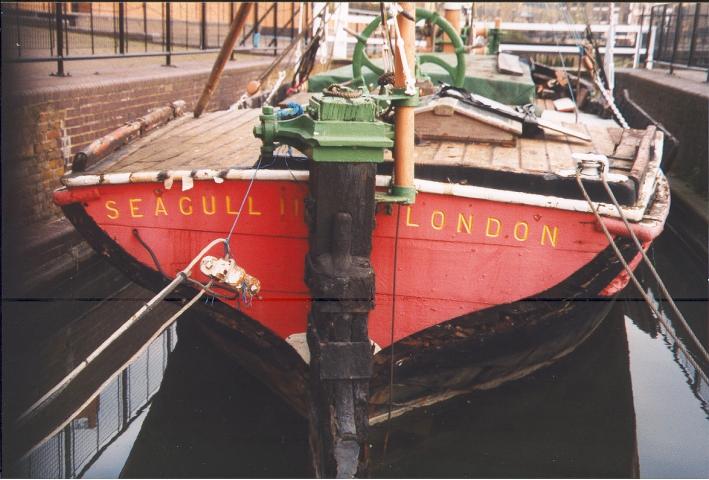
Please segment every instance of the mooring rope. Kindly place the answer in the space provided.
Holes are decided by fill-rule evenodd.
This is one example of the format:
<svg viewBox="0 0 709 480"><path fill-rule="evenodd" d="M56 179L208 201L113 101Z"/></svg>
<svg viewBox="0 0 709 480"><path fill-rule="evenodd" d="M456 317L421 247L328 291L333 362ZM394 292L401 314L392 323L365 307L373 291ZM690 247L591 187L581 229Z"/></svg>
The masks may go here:
<svg viewBox="0 0 709 480"><path fill-rule="evenodd" d="M225 239L220 238L214 240L201 250L199 254L182 270L179 272L173 280L145 304L111 335L106 339L76 367L53 387L36 401L17 418L17 422L20 423L45 402L56 393L67 385L73 380L117 339L133 325L154 309L157 304L162 301L183 282L189 277L191 270L200 259L212 248L220 243L225 242ZM205 290L202 290L196 298L200 297L204 294ZM183 308L177 313L182 314L187 308ZM187 304L191 306L196 300L194 300Z"/></svg>
<svg viewBox="0 0 709 480"><path fill-rule="evenodd" d="M646 303L660 323L664 321L660 312L651 298L646 292L618 248L612 236L605 225L594 203L588 194L582 182L581 175L581 165L579 164L576 173L576 180L582 193L614 252ZM709 355L693 332L686 320L677 308L653 267L650 265L650 269L658 283L662 285L661 289L675 311L688 334L706 360L709 361ZM610 196L624 221L628 230L636 243L636 246L641 253L645 263L651 264L637 238L627 222L621 209L611 191ZM605 180L605 176L602 176L602 180L607 189L609 189Z"/></svg>
<svg viewBox="0 0 709 480"><path fill-rule="evenodd" d="M675 303L672 297L661 278L652 264L635 233L631 228L629 223L624 214L614 194L607 183L605 167L601 169L601 179L603 186L617 210L636 247L641 254L644 262L657 282L662 294L670 305L673 311L684 327L690 337L697 346L706 359L709 361L709 355L699 340L694 334L687 321Z"/></svg>

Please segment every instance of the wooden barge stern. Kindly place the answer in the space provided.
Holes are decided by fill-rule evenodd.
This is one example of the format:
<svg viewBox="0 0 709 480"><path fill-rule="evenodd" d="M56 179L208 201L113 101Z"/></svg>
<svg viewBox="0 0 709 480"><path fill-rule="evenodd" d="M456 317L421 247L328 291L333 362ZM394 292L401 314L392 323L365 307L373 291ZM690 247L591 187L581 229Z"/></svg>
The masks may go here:
<svg viewBox="0 0 709 480"><path fill-rule="evenodd" d="M124 127L135 140L123 146L125 136L115 135L77 159L54 199L92 246L140 284L157 291L209 241L230 230L243 196L244 211L231 245L237 259L265 285L250 307L235 299L198 307L216 321L211 330L216 341L302 413L329 409L328 400L339 398L361 412L334 427L330 448L344 438L350 453L362 443L362 417L373 422L474 389L489 388L531 372L574 350L602 321L593 301L609 301L629 280L581 195L571 187L575 170L574 153L602 153L610 159L611 187L645 247L661 232L669 205L669 191L661 170L662 132L623 130L604 124L583 125L591 144L550 132L498 145L425 140L415 148L417 204L394 207L399 215L352 186L386 192L392 162L343 164L314 162L283 145L270 157L260 157L261 142L250 134L262 113L254 109L214 112L199 120L180 115L174 105L158 118L175 117L159 128ZM635 267L640 258L599 181L590 179L584 182L626 260ZM321 464L316 471L350 476L363 466L336 462L334 466ZM308 363L313 352L333 360L324 371ZM587 311L572 322L564 322L573 311ZM190 286L177 291L187 299L195 293ZM355 279L351 288L337 280L344 277ZM396 242L401 241L398 264L393 253ZM392 289L395 270L399 279L395 298ZM346 385L350 401L337 392ZM366 451L353 454L366 463ZM357 213L346 210L352 205L363 207ZM396 320L390 313L396 300Z"/></svg>

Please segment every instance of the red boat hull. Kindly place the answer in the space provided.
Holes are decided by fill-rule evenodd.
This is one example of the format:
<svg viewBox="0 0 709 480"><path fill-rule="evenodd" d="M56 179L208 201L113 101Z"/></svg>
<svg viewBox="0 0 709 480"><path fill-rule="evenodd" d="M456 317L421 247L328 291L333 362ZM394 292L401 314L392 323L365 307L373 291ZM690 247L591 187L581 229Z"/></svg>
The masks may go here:
<svg viewBox="0 0 709 480"><path fill-rule="evenodd" d="M369 318L369 337L382 349L410 335L454 318L498 305L511 303L544 292L564 281L608 247L608 242L590 213L425 193L418 194L416 205L400 207L396 297L396 316L392 333L393 259L397 212L377 211L373 242L372 261L376 275L376 306ZM198 180L191 189L182 192L178 184L167 190L161 182L82 187L57 192L54 197L59 205L80 202L91 219L130 256L150 269L158 270L150 253L134 234L133 229L153 252L166 276L175 276L209 241L226 235L235 219L249 182L245 180L229 180L219 183ZM304 208L307 186L304 182L280 181L255 181L230 243L236 262L261 281L262 293L250 306L230 303L283 339L305 332L310 296L304 281L304 261L308 247ZM206 280L196 269L192 275L199 280ZM211 253L222 256L221 246ZM613 294L616 288L603 292Z"/></svg>

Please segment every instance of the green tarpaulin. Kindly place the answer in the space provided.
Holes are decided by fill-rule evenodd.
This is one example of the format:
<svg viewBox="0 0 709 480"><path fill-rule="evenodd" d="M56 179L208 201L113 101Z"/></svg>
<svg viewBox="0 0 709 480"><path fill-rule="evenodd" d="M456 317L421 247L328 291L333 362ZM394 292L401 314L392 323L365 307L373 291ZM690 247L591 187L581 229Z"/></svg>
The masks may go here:
<svg viewBox="0 0 709 480"><path fill-rule="evenodd" d="M467 57L467 64L464 88L469 91L509 105L521 105L533 102L535 90L529 67L525 64L521 64L524 74L520 76L498 73L497 68L497 55L469 55ZM352 65L348 65L313 76L309 79L308 92L319 92L331 84L345 82L352 79ZM435 86L440 81L450 83L451 79L446 71L438 65L427 63L421 66L422 72L430 77ZM363 67L365 81L371 85L376 84L377 76L367 68ZM456 60L455 54L448 54L440 53L440 57L453 66ZM372 61L379 66L383 66L380 58Z"/></svg>

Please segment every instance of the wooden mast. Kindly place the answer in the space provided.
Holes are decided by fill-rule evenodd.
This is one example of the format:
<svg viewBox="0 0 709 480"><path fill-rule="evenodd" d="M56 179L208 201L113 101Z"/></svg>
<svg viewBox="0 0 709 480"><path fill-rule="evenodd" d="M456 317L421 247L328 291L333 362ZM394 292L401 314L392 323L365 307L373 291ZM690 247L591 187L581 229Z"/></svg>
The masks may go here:
<svg viewBox="0 0 709 480"><path fill-rule="evenodd" d="M194 110L194 117L197 118L202 114L218 85L223 71L229 59L251 9L253 2L243 2L231 24L230 30L223 44L220 52L216 60L207 82Z"/></svg>
<svg viewBox="0 0 709 480"><path fill-rule="evenodd" d="M414 172L414 106L398 106L395 111L394 180L394 190L413 190ZM411 2L400 2L405 14L397 15L398 27L405 46L405 55L408 65L408 70L413 76L415 67L415 22L410 19L415 18L415 3ZM406 86L406 77L399 52L399 45L397 41L395 58L394 87L403 90Z"/></svg>

